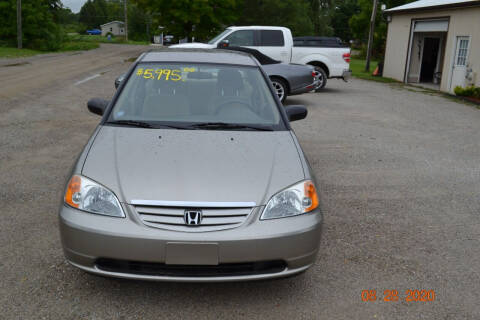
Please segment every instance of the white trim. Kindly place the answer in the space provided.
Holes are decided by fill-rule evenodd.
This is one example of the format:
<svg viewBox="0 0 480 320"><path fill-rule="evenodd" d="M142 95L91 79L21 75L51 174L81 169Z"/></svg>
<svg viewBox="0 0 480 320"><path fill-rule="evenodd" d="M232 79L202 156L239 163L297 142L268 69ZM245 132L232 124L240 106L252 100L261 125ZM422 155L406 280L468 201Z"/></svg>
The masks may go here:
<svg viewBox="0 0 480 320"><path fill-rule="evenodd" d="M406 10L411 10L423 8L432 8L440 6L451 5L471 2L475 2L478 0L421 0L413 2L407 4L395 7L385 10L385 12L392 12Z"/></svg>
<svg viewBox="0 0 480 320"><path fill-rule="evenodd" d="M410 37L408 49L407 64L406 69L406 73L404 77L404 83L408 83L409 74L410 70L411 58L412 50L412 46L414 38L414 34L415 24L416 20L412 20L411 23Z"/></svg>
<svg viewBox="0 0 480 320"><path fill-rule="evenodd" d="M419 69L418 80L417 78L417 83L419 83L421 82L421 78L423 63L423 56L424 52L425 40L426 36L424 35L422 35L421 42L422 47L420 53Z"/></svg>

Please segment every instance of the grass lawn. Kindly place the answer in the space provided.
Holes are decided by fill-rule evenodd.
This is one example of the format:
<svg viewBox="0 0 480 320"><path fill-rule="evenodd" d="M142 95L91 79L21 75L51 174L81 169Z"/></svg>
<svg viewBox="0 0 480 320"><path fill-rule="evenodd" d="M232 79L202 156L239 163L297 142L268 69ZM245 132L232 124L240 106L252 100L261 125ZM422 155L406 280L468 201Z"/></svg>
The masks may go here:
<svg viewBox="0 0 480 320"><path fill-rule="evenodd" d="M356 59L351 59L350 66L351 71L352 69L352 75L355 77L367 80L371 80L380 82L389 83L394 83L399 81L389 78L381 77L372 75L373 72L377 66L378 62L376 61L371 61L370 66L370 72L366 72L365 69L366 60Z"/></svg>
<svg viewBox="0 0 480 320"><path fill-rule="evenodd" d="M100 35L81 35L77 34L75 35L68 35L68 39L71 41L91 42L102 43L110 43L123 44L144 45L148 45L151 44L147 41L136 41L130 40L127 42L124 37L112 37L110 41L108 38Z"/></svg>
<svg viewBox="0 0 480 320"><path fill-rule="evenodd" d="M74 35L67 35L65 41L57 52L74 51L81 51L95 49L99 47L101 43L127 44L140 45L149 45L149 42L145 41L133 41L131 40L127 42L123 37L114 37L109 41L107 37L90 35L80 35L76 34ZM21 49L21 50L11 47L6 47L0 46L0 58L18 58L27 57L35 55L49 52L27 49Z"/></svg>
<svg viewBox="0 0 480 320"><path fill-rule="evenodd" d="M42 53L41 51L26 49L20 49L9 47L0 47L0 58L16 58L27 57Z"/></svg>

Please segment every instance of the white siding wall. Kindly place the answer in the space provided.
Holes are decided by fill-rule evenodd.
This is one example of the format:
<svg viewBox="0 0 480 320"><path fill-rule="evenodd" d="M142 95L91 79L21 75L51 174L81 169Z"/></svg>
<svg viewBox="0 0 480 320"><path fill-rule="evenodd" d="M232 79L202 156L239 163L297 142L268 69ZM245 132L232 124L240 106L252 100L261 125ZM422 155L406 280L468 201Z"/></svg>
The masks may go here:
<svg viewBox="0 0 480 320"><path fill-rule="evenodd" d="M457 36L471 36L471 40L469 56L469 62L476 76L474 82L476 86L480 86L480 7L469 8L440 10L412 13L398 13L392 15L392 19L388 27L387 44L385 56L384 76L392 78L403 82L406 68L411 23L412 19L450 17L449 29L447 34L443 70L441 84L441 91L449 92L449 88L453 59Z"/></svg>
<svg viewBox="0 0 480 320"><path fill-rule="evenodd" d="M124 26L123 24L115 23L110 23L112 24L108 24L101 27L102 31L102 36L106 36L108 33L112 33L115 36L122 36L125 34L124 31Z"/></svg>

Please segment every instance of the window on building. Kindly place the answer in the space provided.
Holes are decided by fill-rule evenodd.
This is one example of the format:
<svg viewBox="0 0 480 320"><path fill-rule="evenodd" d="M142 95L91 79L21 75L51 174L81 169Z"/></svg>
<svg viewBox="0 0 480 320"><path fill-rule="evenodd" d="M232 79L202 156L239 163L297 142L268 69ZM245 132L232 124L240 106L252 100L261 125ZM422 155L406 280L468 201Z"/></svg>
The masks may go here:
<svg viewBox="0 0 480 320"><path fill-rule="evenodd" d="M467 57L469 40L465 39L464 40L460 40L457 58L457 65L460 66L465 66Z"/></svg>

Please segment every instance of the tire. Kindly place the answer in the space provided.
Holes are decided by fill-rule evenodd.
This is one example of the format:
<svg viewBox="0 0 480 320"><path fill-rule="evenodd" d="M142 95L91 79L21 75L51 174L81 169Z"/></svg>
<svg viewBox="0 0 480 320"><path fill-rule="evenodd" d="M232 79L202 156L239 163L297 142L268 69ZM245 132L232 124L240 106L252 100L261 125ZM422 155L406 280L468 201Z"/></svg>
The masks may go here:
<svg viewBox="0 0 480 320"><path fill-rule="evenodd" d="M318 74L318 77L321 81L318 86L314 89L316 91L314 92L319 92L326 86L327 80L327 75L323 68L321 67L315 66L315 70Z"/></svg>
<svg viewBox="0 0 480 320"><path fill-rule="evenodd" d="M277 95L282 103L286 100L288 93L288 86L286 82L282 79L275 77L273 77L269 80L271 80L272 84Z"/></svg>

